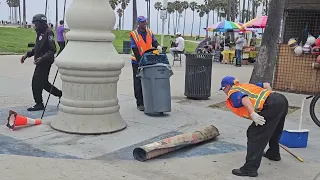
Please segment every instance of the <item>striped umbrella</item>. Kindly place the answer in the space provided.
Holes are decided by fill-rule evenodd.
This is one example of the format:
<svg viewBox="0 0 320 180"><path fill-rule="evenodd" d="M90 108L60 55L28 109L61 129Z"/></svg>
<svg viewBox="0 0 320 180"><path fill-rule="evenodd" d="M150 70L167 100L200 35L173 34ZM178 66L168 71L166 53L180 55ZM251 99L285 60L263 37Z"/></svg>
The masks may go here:
<svg viewBox="0 0 320 180"><path fill-rule="evenodd" d="M261 16L256 18L255 18L244 24L243 23L243 27L248 28L265 28L266 26L267 21L268 17L269 16Z"/></svg>
<svg viewBox="0 0 320 180"><path fill-rule="evenodd" d="M240 25L234 22L230 21L223 20L223 21L216 23L206 28L206 30L211 32L216 31L223 32L236 30L240 30L243 28Z"/></svg>
<svg viewBox="0 0 320 180"><path fill-rule="evenodd" d="M243 23L239 23L241 22L237 23L242 27L244 28L238 30L234 30L234 32L257 32L257 30L253 28L251 28L243 27Z"/></svg>

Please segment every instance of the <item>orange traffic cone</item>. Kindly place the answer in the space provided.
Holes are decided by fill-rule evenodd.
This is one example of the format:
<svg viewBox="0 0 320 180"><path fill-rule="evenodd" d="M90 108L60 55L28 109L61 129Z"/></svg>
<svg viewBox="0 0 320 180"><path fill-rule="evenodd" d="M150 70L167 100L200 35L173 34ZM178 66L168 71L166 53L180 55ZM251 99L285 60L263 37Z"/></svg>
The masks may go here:
<svg viewBox="0 0 320 180"><path fill-rule="evenodd" d="M41 119L33 119L23 116L19 115L15 112L11 110L9 111L9 115L7 119L7 124L6 126L11 130L15 130L13 129L17 126L34 125L38 125L41 124Z"/></svg>

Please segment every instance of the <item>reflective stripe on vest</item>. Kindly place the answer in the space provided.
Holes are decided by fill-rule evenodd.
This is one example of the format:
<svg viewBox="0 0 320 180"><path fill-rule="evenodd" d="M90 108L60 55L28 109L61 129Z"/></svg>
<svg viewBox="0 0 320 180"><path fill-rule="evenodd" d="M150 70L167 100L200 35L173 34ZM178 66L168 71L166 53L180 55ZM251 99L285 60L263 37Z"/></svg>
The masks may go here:
<svg viewBox="0 0 320 180"><path fill-rule="evenodd" d="M247 109L243 106L239 108L236 108L232 106L232 103L230 97L234 92L241 92L247 95L253 106L255 111L258 112L262 110L263 108L263 106L268 96L270 95L271 91L268 90L252 84L238 84L240 85L235 85L231 87L230 91L228 93L228 98L226 102L227 107L232 110L232 112L241 117L251 119L250 115Z"/></svg>
<svg viewBox="0 0 320 180"><path fill-rule="evenodd" d="M131 37L133 38L136 44L139 51L139 53L142 57L142 54L147 50L148 50L152 48L152 31L148 29L146 29L147 34L146 37L146 43L144 40L140 34L139 34L137 30L133 31L130 32ZM136 62L136 58L132 50L131 56L132 60L135 60Z"/></svg>
<svg viewBox="0 0 320 180"><path fill-rule="evenodd" d="M253 93L246 89L239 87L236 86L231 88L232 91L239 91L247 95L248 95L249 99L251 99L255 101L255 104L254 102L253 106L255 110L259 110L259 112L262 108L263 106L264 105L260 103L264 103L264 102L268 96L264 96L270 91L266 89L262 91L258 94Z"/></svg>

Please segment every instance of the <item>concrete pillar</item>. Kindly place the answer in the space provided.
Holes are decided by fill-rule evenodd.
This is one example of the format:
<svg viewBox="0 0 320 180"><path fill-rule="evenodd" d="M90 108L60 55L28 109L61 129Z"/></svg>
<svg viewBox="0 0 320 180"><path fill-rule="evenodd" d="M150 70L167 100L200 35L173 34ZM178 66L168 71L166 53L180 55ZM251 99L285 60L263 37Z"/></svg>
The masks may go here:
<svg viewBox="0 0 320 180"><path fill-rule="evenodd" d="M72 4L68 10L66 16L66 21L71 31L67 33L68 44L62 53L56 59L56 64L59 68L59 71L62 82L62 90L63 94L57 116L53 118L51 125L52 128L63 132L81 134L98 134L115 132L123 129L127 127L119 112L120 107L118 103L117 92L117 84L121 70L124 66L124 62L119 56L112 43L115 37L111 32L116 20L115 14L110 5L108 0L73 0Z"/></svg>

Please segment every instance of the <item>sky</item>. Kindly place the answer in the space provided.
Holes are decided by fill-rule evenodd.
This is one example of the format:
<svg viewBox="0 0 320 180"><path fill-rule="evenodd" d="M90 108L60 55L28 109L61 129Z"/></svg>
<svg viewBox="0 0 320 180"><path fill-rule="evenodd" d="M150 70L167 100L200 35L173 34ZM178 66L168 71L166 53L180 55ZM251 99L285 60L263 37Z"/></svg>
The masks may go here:
<svg viewBox="0 0 320 180"><path fill-rule="evenodd" d="M32 16L39 13L43 13L44 15L45 9L45 0L26 0L27 6L27 22L31 22ZM157 14L154 8L154 3L160 0L151 0L151 28L155 34L157 32L161 33L161 19L159 19L159 25L157 31ZM131 0L127 8L124 13L124 29L131 30L132 26L132 0ZM0 20L8 20L9 16L9 12L8 7L5 0L0 0L1 4L0 5ZM55 23L55 0L49 0L48 5L48 18L51 22ZM191 33L192 19L192 11L187 9L186 19L185 34L188 35ZM146 4L145 0L137 0L137 8L138 16L142 15L145 16L147 15L146 8ZM195 18L193 34L197 34L199 31L200 19L196 12L195 14ZM59 19L63 19L63 6L64 0L58 0L59 14ZM206 16L202 17L202 22L200 33L201 31L201 35L205 35L206 31L202 29L206 27ZM180 23L180 27L179 31L183 34L183 21L184 17L182 17ZM212 13L210 13L209 20L209 25L213 24ZM73 0L67 0L67 4L66 9L71 5ZM258 10L258 15L261 15L262 9L261 6ZM116 13L117 20L114 27L117 27L118 23L118 17ZM203 0L194 0L199 3L203 3ZM167 33L167 23L165 26L165 33ZM170 31L173 32L173 28L171 24ZM215 13L215 24L217 21ZM192 0L186 0L191 2ZM171 22L172 24L172 16L171 18ZM172 1L174 0L169 0L169 2ZM241 0L240 1L242 6ZM67 24L67 18L66 21Z"/></svg>

